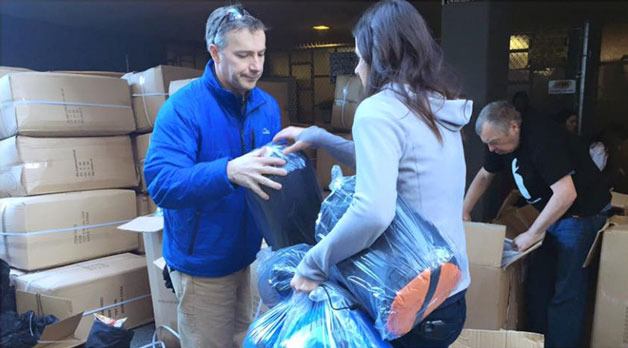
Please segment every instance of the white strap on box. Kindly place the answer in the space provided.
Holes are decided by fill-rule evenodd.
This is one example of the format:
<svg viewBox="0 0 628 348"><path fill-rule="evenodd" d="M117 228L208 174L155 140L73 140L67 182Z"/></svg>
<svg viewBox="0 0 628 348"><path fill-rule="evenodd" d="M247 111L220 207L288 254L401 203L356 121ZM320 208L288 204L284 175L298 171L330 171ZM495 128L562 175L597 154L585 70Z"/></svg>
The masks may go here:
<svg viewBox="0 0 628 348"><path fill-rule="evenodd" d="M106 108L127 109L131 109L131 105L108 104L92 103L80 102L76 102L45 100L35 100L19 99L15 100L5 101L0 104L1 107L9 107L17 105L47 105L62 106L95 107Z"/></svg>
<svg viewBox="0 0 628 348"><path fill-rule="evenodd" d="M116 221L97 224L85 225L76 226L64 228L60 228L44 230L33 232L0 232L0 236L33 236L49 234L56 233L69 232L87 229L92 229L104 227L114 226L118 226L127 223L133 219L122 220Z"/></svg>

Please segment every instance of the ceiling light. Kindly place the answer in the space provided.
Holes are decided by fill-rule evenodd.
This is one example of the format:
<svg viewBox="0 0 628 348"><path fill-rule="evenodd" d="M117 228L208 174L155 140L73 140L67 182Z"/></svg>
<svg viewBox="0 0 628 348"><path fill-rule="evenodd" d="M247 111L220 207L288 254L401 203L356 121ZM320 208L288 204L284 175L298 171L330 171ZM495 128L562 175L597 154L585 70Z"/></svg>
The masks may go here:
<svg viewBox="0 0 628 348"><path fill-rule="evenodd" d="M317 26L313 26L313 29L317 31L323 31L330 30L330 27L325 25L315 25Z"/></svg>

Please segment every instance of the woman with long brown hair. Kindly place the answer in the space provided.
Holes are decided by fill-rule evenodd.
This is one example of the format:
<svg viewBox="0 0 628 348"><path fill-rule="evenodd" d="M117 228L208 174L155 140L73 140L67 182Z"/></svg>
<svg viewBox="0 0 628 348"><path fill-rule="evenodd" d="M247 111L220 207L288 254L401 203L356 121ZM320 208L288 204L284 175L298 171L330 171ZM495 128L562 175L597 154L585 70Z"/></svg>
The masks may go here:
<svg viewBox="0 0 628 348"><path fill-rule="evenodd" d="M462 216L466 171L461 133L461 129L469 120L473 102L460 98L457 87L449 83L449 75L444 66L441 49L432 37L424 19L413 6L404 0L383 0L374 5L363 14L353 31L359 62L355 70L365 88L367 98L358 106L352 131L354 142L335 136L318 127L301 128L289 127L278 133L274 140L286 139L295 142L285 151L289 152L311 147L324 148L340 161L356 167L356 187L352 204L330 233L309 251L299 266L291 284L298 291L310 292L328 277L330 267L370 246L386 229L394 218L397 196L401 197L418 213L437 227L441 233L453 243L462 273L458 286L447 300L407 334L391 342L396 347L446 347L456 339L462 328L466 315L465 292L470 282Z"/></svg>

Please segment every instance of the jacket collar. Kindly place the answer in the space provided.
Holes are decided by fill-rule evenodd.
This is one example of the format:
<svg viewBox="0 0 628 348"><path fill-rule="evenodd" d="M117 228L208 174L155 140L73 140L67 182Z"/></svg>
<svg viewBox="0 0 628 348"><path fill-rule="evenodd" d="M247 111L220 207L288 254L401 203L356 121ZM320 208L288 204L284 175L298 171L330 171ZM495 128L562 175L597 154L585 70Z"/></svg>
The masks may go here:
<svg viewBox="0 0 628 348"><path fill-rule="evenodd" d="M215 73L213 60L210 60L206 66L202 78L203 82L210 90L213 95L221 102L222 106L227 108L232 115L242 115L242 104L244 100L246 103L246 115L266 102L258 87L256 87L247 93L245 100L242 96L236 94L222 87Z"/></svg>

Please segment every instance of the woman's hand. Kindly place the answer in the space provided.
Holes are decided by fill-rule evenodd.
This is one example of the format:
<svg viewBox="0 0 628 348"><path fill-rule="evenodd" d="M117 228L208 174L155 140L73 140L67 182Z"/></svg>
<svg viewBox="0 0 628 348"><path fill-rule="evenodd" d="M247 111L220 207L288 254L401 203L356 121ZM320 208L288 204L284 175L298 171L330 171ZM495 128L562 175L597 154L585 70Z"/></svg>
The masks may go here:
<svg viewBox="0 0 628 348"><path fill-rule="evenodd" d="M295 127L291 126L286 128L285 128L275 135L272 142L276 142L282 140L286 140L292 144L285 148L283 152L286 154L303 150L309 148L312 144L298 140L299 137L305 128L299 127Z"/></svg>
<svg viewBox="0 0 628 348"><path fill-rule="evenodd" d="M295 274L292 279L290 283L291 287L297 292L303 292L307 294L314 290L318 288L318 287L321 282L315 281Z"/></svg>

